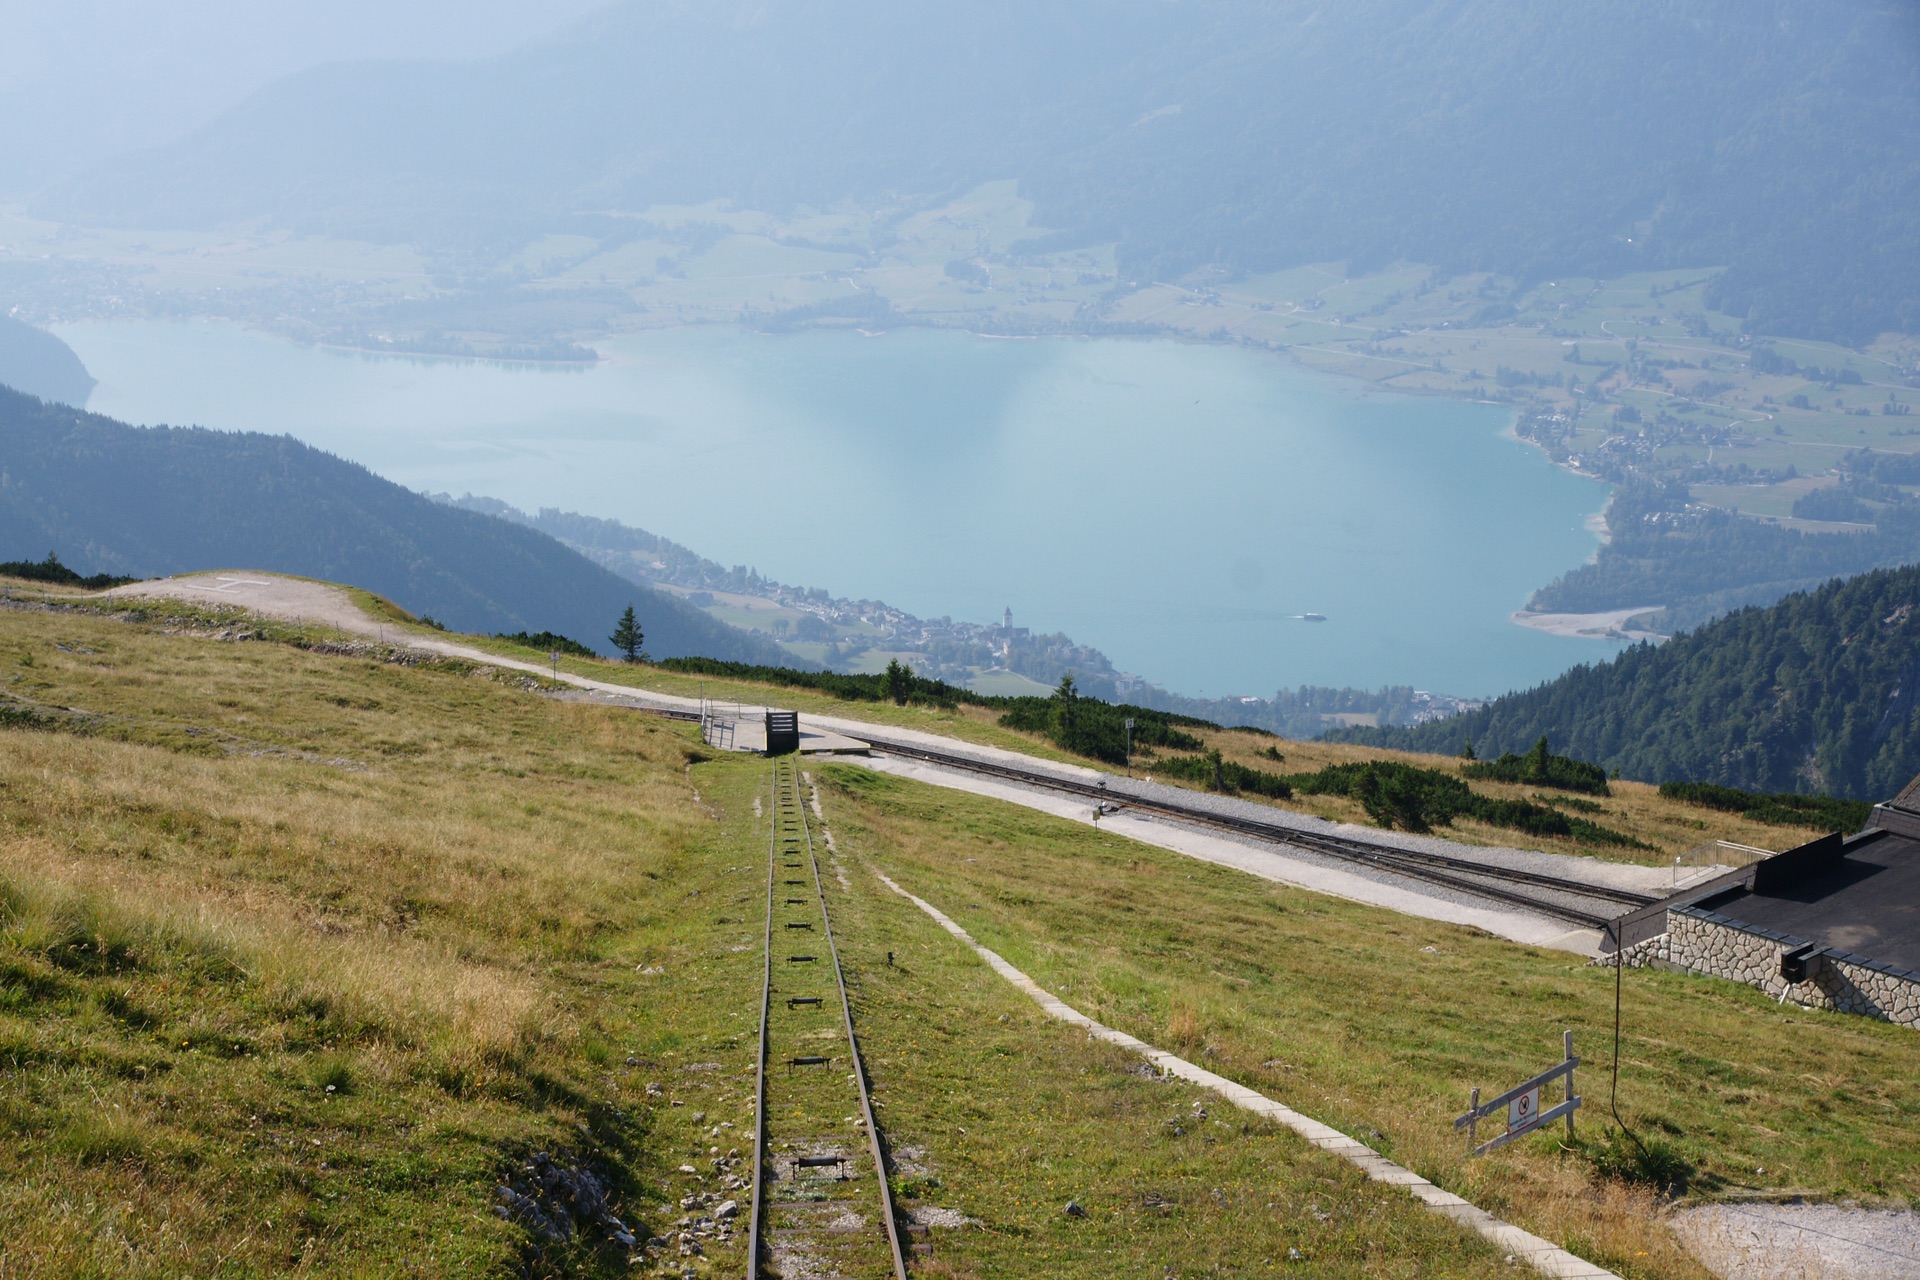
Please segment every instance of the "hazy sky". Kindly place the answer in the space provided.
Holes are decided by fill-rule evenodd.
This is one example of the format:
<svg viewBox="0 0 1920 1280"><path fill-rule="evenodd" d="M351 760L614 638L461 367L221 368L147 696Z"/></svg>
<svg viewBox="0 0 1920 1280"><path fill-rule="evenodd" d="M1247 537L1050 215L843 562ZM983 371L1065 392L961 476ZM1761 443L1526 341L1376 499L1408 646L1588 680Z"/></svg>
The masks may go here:
<svg viewBox="0 0 1920 1280"><path fill-rule="evenodd" d="M564 28L608 0L171 0L0 0L0 197L17 195L60 173L131 147L156 143L185 131L278 76L320 63L347 59L406 57L467 58L497 53Z"/></svg>

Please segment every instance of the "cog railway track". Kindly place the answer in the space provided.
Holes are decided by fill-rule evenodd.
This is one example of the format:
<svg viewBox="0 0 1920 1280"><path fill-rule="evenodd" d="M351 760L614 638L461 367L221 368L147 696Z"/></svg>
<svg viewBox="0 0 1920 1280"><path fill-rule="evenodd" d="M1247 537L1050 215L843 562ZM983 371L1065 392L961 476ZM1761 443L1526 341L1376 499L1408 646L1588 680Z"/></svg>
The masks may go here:
<svg viewBox="0 0 1920 1280"><path fill-rule="evenodd" d="M856 1280L883 1277L906 1280L905 1256L875 1116L799 775L791 760L781 760L772 771L763 989L755 1106L754 1171L746 1280L790 1274Z"/></svg>

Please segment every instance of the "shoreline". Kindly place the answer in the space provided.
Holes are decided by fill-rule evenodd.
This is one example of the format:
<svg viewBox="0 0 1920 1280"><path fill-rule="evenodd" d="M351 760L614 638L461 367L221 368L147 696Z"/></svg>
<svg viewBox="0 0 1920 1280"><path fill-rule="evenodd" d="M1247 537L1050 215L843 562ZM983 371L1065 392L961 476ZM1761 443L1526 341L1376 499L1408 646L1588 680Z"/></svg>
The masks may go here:
<svg viewBox="0 0 1920 1280"><path fill-rule="evenodd" d="M1510 615L1508 620L1513 624L1560 637L1577 639L1661 642L1669 637L1661 633L1637 629L1622 629L1630 618L1657 611L1665 606L1650 605L1625 609L1593 613L1555 613L1518 611Z"/></svg>

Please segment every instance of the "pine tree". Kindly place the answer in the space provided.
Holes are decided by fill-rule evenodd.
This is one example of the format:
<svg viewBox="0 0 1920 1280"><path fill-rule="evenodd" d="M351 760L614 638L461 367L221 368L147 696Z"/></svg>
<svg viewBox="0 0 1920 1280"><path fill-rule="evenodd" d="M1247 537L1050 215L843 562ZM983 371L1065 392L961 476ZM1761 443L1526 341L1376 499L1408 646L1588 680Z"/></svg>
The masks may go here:
<svg viewBox="0 0 1920 1280"><path fill-rule="evenodd" d="M609 639L611 644L623 654L625 662L634 663L641 661L644 636L633 607L628 605Z"/></svg>
<svg viewBox="0 0 1920 1280"><path fill-rule="evenodd" d="M1078 749L1079 694L1071 672L1066 672L1052 696L1053 707L1054 741L1069 751Z"/></svg>
<svg viewBox="0 0 1920 1280"><path fill-rule="evenodd" d="M912 691L913 677L912 670L896 658L890 661L885 673L887 695L899 706L906 706Z"/></svg>

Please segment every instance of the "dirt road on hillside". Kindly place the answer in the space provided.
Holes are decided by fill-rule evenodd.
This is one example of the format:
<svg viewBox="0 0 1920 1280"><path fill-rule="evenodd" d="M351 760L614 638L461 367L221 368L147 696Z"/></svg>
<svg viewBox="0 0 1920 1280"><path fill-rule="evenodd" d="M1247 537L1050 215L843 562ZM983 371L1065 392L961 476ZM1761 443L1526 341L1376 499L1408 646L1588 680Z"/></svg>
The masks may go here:
<svg viewBox="0 0 1920 1280"><path fill-rule="evenodd" d="M198 604L240 607L279 620L323 623L355 634L378 635L383 626L364 612L341 587L273 574L235 571L199 574L146 581L112 589L103 594L110 599L178 599Z"/></svg>
<svg viewBox="0 0 1920 1280"><path fill-rule="evenodd" d="M331 626L348 633L455 658L555 678L550 666L498 655L371 617L341 587L272 573L235 571L199 574L152 580L109 590L103 594L108 599L178 599L200 604L238 607L274 619ZM558 682L646 706L698 712L699 700L637 690L629 686L599 681L561 672Z"/></svg>

